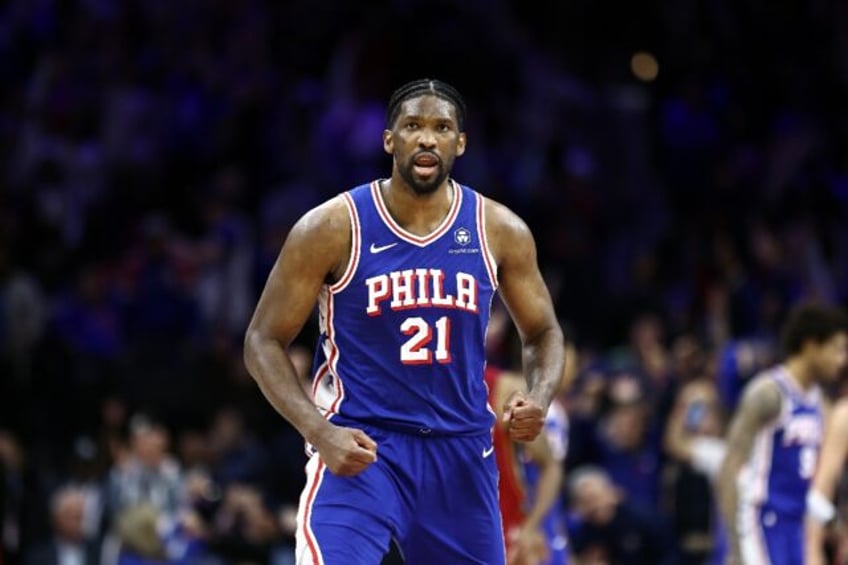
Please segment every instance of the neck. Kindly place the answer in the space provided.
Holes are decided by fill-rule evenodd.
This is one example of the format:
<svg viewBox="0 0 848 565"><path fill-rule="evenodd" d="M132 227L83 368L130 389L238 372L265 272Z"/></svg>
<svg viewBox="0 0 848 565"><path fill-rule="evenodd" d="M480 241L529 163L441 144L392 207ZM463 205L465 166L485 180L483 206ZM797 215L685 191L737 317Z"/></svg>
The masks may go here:
<svg viewBox="0 0 848 565"><path fill-rule="evenodd" d="M382 182L381 187L383 191L384 198L387 197L403 199L411 202L413 207L419 208L430 204L436 204L442 200L446 200L450 203L451 183L451 179L448 175L434 191L426 193L420 193L410 186L396 168L394 168L390 179Z"/></svg>
<svg viewBox="0 0 848 565"><path fill-rule="evenodd" d="M806 390L815 383L815 377L814 373L807 363L802 358L796 357L792 357L785 362L785 366L791 379L796 382L801 389Z"/></svg>
<svg viewBox="0 0 848 565"><path fill-rule="evenodd" d="M397 223L405 229L417 235L425 235L436 229L448 213L455 197L454 190L449 179L445 180L435 191L425 194L418 194L402 180L399 175L394 174L390 180L381 182L379 187L388 211Z"/></svg>

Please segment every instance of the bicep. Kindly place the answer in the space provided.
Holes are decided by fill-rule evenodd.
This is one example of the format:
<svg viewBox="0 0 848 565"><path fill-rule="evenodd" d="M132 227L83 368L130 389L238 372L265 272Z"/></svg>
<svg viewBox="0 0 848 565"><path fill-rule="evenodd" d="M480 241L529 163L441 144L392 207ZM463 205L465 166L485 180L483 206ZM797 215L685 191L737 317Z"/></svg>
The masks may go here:
<svg viewBox="0 0 848 565"><path fill-rule="evenodd" d="M497 233L493 238L497 247L495 253L498 266L499 292L512 317L522 338L534 336L557 324L550 293L538 267L536 245L530 230L523 221L513 214L501 209L495 219Z"/></svg>
<svg viewBox="0 0 848 565"><path fill-rule="evenodd" d="M343 223L333 211L317 209L303 217L293 228L286 240L270 273L257 305L249 330L280 341L287 345L296 336L313 312L321 288L349 254L345 250L345 241L349 246L350 236L344 237Z"/></svg>
<svg viewBox="0 0 848 565"><path fill-rule="evenodd" d="M663 442L665 450L673 456L679 459L686 460L689 456L688 449L688 444L685 438L684 423L685 415L690 405L689 399L685 387L675 400L666 425L663 437Z"/></svg>
<svg viewBox="0 0 848 565"><path fill-rule="evenodd" d="M746 460L750 454L757 434L780 414L781 404L781 395L772 382L762 381L748 388L731 422L727 435L727 455L725 460L731 464L740 464Z"/></svg>

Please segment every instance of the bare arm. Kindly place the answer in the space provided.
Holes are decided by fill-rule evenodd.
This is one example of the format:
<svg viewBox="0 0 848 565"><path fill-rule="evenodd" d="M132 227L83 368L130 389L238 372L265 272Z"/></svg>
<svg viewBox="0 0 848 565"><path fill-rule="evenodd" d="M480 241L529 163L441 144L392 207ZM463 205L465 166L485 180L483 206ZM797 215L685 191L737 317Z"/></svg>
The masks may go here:
<svg viewBox="0 0 848 565"><path fill-rule="evenodd" d="M532 441L541 430L546 411L562 380L565 353L562 332L557 319L549 292L538 268L535 242L526 224L512 212L500 204L486 200L487 237L497 265L500 294L515 324L522 342L522 354L523 368L528 390L526 397L516 397L507 415L513 423L509 430L512 438L521 441Z"/></svg>
<svg viewBox="0 0 848 565"><path fill-rule="evenodd" d="M687 463L695 470L704 475L712 481L715 480L725 454L725 445L724 438L702 433L697 429L689 429L688 415L690 411L699 409L699 403L704 412L703 418L707 418L709 412L715 411L716 396L713 390L696 381L688 384L681 390L676 399L665 429L664 440L664 448L667 454L676 459Z"/></svg>
<svg viewBox="0 0 848 565"><path fill-rule="evenodd" d="M835 496L836 486L844 467L848 453L848 399L841 399L834 406L826 420L825 432L815 476L811 486L811 491L819 493L827 501L831 503ZM807 562L812 564L825 563L823 555L826 525L820 521L808 515L806 521L806 532Z"/></svg>
<svg viewBox="0 0 848 565"><path fill-rule="evenodd" d="M543 519L559 500L561 489L563 473L561 464L553 455L546 434L540 434L536 439L527 444L528 454L533 462L539 467L540 472L534 500L525 520L525 526L535 528L540 528Z"/></svg>
<svg viewBox="0 0 848 565"><path fill-rule="evenodd" d="M664 448L668 454L677 459L692 464L694 457L694 442L698 438L700 422L695 423L696 429L690 429L686 419L691 411L702 407L703 413L702 420L708 416L707 412L715 410L714 406L717 401L715 392L699 381L693 381L685 385L678 394L666 426L664 437Z"/></svg>
<svg viewBox="0 0 848 565"><path fill-rule="evenodd" d="M686 413L690 408L692 400L690 394L688 394L689 387L687 386L681 390L676 399L672 410L669 416L663 439L663 446L667 454L679 461L689 462L690 458L690 437L685 428L685 421Z"/></svg>
<svg viewBox="0 0 848 565"><path fill-rule="evenodd" d="M302 388L286 349L312 314L320 288L329 279L338 279L344 271L350 254L350 223L345 202L338 197L314 209L301 218L292 229L268 278L245 336L244 358L246 366L270 404L316 447L330 470L339 474L354 474L375 460L376 445L366 435L358 430L343 434L323 418Z"/></svg>
<svg viewBox="0 0 848 565"><path fill-rule="evenodd" d="M571 342L566 342L564 352L564 363L562 379L560 383L559 392L565 392L570 391L578 374L579 366L578 352L576 346Z"/></svg>
<svg viewBox="0 0 848 565"><path fill-rule="evenodd" d="M740 547L737 525L738 501L739 495L737 485L737 478L741 469L750 456L757 433L780 414L781 406L780 392L774 383L766 380L761 380L753 383L747 387L730 425L727 436L727 451L718 474L718 500L725 526L731 553L737 562L741 562Z"/></svg>

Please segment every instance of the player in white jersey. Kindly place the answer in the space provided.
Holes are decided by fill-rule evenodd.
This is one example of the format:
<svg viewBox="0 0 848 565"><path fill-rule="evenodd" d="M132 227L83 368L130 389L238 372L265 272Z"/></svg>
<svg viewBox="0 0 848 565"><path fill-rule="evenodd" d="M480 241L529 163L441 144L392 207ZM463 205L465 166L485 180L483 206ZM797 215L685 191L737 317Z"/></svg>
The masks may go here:
<svg viewBox="0 0 848 565"><path fill-rule="evenodd" d="M718 494L728 541L728 563L751 565L797 565L804 560L804 517L807 510L807 492L816 467L823 431L822 403L820 385L834 381L846 365L848 358L848 325L841 311L814 304L797 306L791 313L783 330L782 342L786 358L782 363L759 374L746 387L727 434L727 451L718 474Z"/></svg>

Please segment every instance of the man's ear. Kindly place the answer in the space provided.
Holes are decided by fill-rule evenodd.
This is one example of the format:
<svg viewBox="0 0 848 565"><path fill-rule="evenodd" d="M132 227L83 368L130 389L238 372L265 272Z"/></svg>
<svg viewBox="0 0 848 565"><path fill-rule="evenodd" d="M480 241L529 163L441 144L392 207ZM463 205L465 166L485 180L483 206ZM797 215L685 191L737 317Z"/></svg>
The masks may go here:
<svg viewBox="0 0 848 565"><path fill-rule="evenodd" d="M459 134L456 156L461 156L464 154L466 147L467 139L465 131Z"/></svg>
<svg viewBox="0 0 848 565"><path fill-rule="evenodd" d="M384 151L388 154L393 155L393 138L391 130L387 129L383 133L383 143Z"/></svg>

